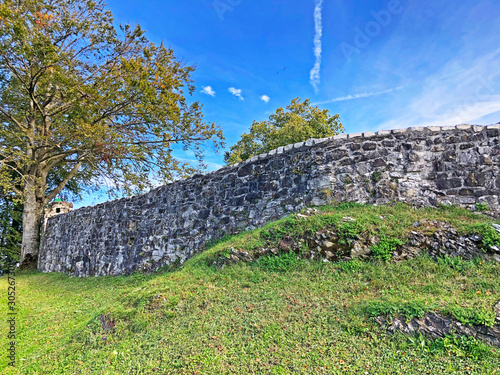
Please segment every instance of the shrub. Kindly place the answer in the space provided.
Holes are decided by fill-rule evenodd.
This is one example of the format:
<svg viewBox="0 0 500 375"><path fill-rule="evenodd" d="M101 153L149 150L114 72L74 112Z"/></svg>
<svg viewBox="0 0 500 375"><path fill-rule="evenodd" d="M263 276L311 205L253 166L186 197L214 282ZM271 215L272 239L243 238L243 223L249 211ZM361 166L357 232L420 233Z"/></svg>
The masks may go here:
<svg viewBox="0 0 500 375"><path fill-rule="evenodd" d="M354 221L349 221L339 225L338 229L340 238L339 243L347 244L349 240L353 239L357 239L361 233L363 229L361 225L358 222Z"/></svg>
<svg viewBox="0 0 500 375"><path fill-rule="evenodd" d="M489 209L489 207L487 203L483 202L479 203L480 202L476 203L476 210L480 212L488 211Z"/></svg>
<svg viewBox="0 0 500 375"><path fill-rule="evenodd" d="M378 244L371 247L371 249L374 255L379 259L385 261L389 261L392 257L393 252L398 248L396 247L404 244L404 242L397 238L382 238Z"/></svg>
<svg viewBox="0 0 500 375"><path fill-rule="evenodd" d="M483 325L491 327L494 325L495 321L496 315L492 310L488 310L484 308L468 308L460 306L455 305L447 308L446 313L454 317L463 324L471 326L472 325Z"/></svg>
<svg viewBox="0 0 500 375"><path fill-rule="evenodd" d="M491 224L487 223L483 223L475 227L473 231L477 234L481 236L483 245L487 247L494 246L500 246L500 234L495 230Z"/></svg>

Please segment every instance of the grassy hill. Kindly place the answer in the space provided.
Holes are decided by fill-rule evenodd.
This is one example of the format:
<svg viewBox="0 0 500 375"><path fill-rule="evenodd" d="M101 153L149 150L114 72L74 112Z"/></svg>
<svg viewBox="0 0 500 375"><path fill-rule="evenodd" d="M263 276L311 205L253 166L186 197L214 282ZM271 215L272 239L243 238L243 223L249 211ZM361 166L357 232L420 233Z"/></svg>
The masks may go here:
<svg viewBox="0 0 500 375"><path fill-rule="evenodd" d="M214 265L234 248L256 255L261 248L279 244L285 238L299 238L326 228L335 228L346 242L357 236L371 236L404 242L415 228L414 222L431 221L450 223L459 233L477 233L488 244L500 243L500 238L491 228L489 217L456 208L418 209L399 204L394 206L339 205L322 207L317 214L307 217L293 215L260 229L224 239L179 267L149 275L137 274L127 277L100 277L80 279L60 274L43 274L33 271L16 274L16 296L19 309L16 319L17 368L8 367L6 333L9 329L5 317L0 323L3 350L0 359L0 371L4 374L295 374L347 373L362 374L497 374L500 367L500 350L471 338L448 337L433 340L420 336L389 335L374 322L373 317L380 314L418 316L430 311L436 311L466 323L494 324L493 306L500 300L500 263L485 260L435 259L425 255L399 262L383 261L375 257L368 261L329 262L305 259L292 252L281 252L278 256L266 255L254 261L238 263L221 268ZM4 292L0 310L6 317L7 301ZM0 289L7 291L7 278L0 277ZM345 216L355 220L346 222Z"/></svg>

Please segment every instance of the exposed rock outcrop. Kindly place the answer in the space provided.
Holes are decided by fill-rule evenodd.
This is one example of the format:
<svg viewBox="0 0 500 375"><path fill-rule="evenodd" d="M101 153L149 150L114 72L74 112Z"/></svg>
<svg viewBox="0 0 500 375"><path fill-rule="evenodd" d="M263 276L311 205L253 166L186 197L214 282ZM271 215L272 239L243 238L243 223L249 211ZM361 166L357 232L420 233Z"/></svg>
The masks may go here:
<svg viewBox="0 0 500 375"><path fill-rule="evenodd" d="M500 324L497 324L492 327L488 327L483 325L475 325L467 326L455 320L436 313L427 313L421 318L414 318L407 322L403 317L388 319L384 317L376 317L376 322L390 334L392 334L397 331L407 334L412 334L421 333L432 339L442 338L448 335L463 335L469 337L473 337L481 341L486 342L493 346L500 347ZM499 315L497 315L497 321L500 321Z"/></svg>

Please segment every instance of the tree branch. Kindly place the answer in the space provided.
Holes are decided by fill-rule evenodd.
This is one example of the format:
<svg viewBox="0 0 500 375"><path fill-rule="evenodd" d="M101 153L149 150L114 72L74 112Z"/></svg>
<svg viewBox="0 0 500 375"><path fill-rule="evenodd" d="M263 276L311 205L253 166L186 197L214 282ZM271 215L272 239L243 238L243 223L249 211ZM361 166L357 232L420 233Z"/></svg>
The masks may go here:
<svg viewBox="0 0 500 375"><path fill-rule="evenodd" d="M39 162L41 164L61 157L64 158L68 156L69 155L84 151L85 150L79 149L72 149L64 151L45 157L47 158L40 159ZM54 147L52 146L45 146L48 147Z"/></svg>
<svg viewBox="0 0 500 375"><path fill-rule="evenodd" d="M210 139L208 138L191 138L187 137L189 138L168 139L156 141L142 141L128 142L124 142L124 144L133 145L154 144L171 143L175 143L185 141L206 141Z"/></svg>
<svg viewBox="0 0 500 375"><path fill-rule="evenodd" d="M23 79L20 75L18 71L12 66L6 56L3 53L2 57L5 63L5 64L9 69L19 80L27 91L29 92L30 88L29 86Z"/></svg>
<svg viewBox="0 0 500 375"><path fill-rule="evenodd" d="M44 201L44 205L48 204L53 199L63 190L66 185L77 173L80 167L83 163L83 161L79 161L68 174L59 184L54 190L45 197Z"/></svg>
<svg viewBox="0 0 500 375"><path fill-rule="evenodd" d="M14 193L20 197L22 197L22 191L18 189L14 186L10 187L13 189L11 190L15 192Z"/></svg>
<svg viewBox="0 0 500 375"><path fill-rule="evenodd" d="M67 103L62 105L53 112L47 114L48 117L52 117L61 113L70 108L77 100L76 99L71 101L70 101ZM46 109L50 110L53 108L57 108L52 106L51 106Z"/></svg>
<svg viewBox="0 0 500 375"><path fill-rule="evenodd" d="M0 113L1 111L4 115L5 116L15 123L20 129L25 130L26 130L26 127L25 127L19 122L11 115L5 110L1 107L0 108Z"/></svg>
<svg viewBox="0 0 500 375"><path fill-rule="evenodd" d="M19 175L21 178L25 178L24 177L23 173L19 171L16 167L13 166L3 162L4 161L0 161L0 165L2 165L9 168Z"/></svg>

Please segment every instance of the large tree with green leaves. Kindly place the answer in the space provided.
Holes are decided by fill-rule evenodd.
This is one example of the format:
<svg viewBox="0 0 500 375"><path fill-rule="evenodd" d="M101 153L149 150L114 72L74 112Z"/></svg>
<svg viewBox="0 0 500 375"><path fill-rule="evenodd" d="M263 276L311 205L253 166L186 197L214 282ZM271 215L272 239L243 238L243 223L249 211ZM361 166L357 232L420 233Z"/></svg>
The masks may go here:
<svg viewBox="0 0 500 375"><path fill-rule="evenodd" d="M197 102L189 103L185 98L194 91L191 73L194 69L178 60L171 49L151 43L139 26L122 25L118 31L114 26L112 14L101 0L4 0L0 5L0 184L3 191L13 194L23 202L21 263L37 259L40 236L40 225L44 207L76 178L87 183L107 180L129 192L140 191L148 187L152 179L166 182L192 173L195 169L173 157L177 146L193 150L199 162L203 161L203 149L208 141L217 149L222 145L222 132L215 124L204 122L201 107Z"/></svg>
<svg viewBox="0 0 500 375"><path fill-rule="evenodd" d="M265 121L254 121L249 132L243 134L237 144L231 146L230 151L225 153L225 159L226 163L231 164L237 163L259 154L268 152L282 146L299 142L314 138L322 138L331 136L342 133L344 129L338 114L334 115L330 115L329 111L325 109L321 110L316 106L311 105L309 99L305 99L302 103L299 98L295 98L291 102L285 109L279 108Z"/></svg>

